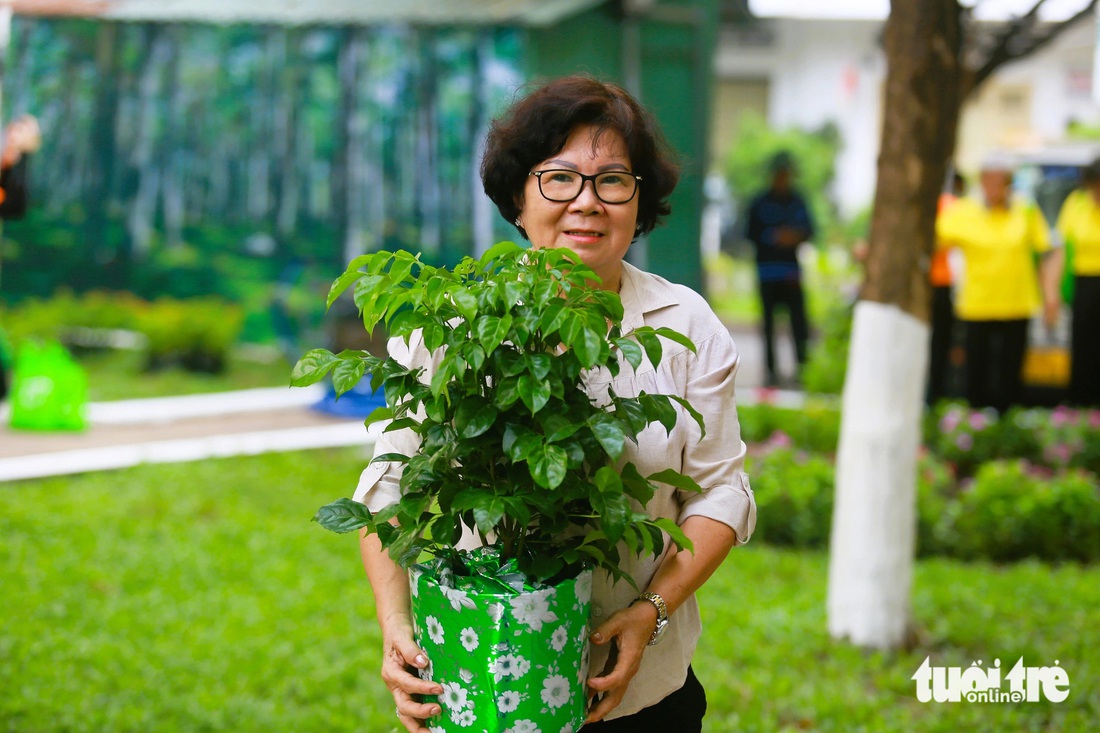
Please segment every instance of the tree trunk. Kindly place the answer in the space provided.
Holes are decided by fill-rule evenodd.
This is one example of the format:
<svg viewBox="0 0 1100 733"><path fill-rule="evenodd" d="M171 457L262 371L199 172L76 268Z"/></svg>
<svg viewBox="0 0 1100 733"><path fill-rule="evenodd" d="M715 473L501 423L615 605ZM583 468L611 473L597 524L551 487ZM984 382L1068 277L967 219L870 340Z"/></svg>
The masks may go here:
<svg viewBox="0 0 1100 733"><path fill-rule="evenodd" d="M165 29L165 35L169 39L166 78L166 92L168 108L164 135L160 154L157 156L163 167L161 175L161 192L165 241L166 247L175 248L183 244L182 232L185 212L183 173L183 141L185 133L183 122L186 111L185 87L181 78L181 45L182 26L174 24Z"/></svg>
<svg viewBox="0 0 1100 733"><path fill-rule="evenodd" d="M828 596L829 634L868 647L893 648L904 643L909 617L911 573L914 551L916 457L928 351L928 260L933 247L936 204L955 139L960 100L962 31L958 0L894 0L885 32L887 64L885 111L866 278L854 318L837 461L837 488L832 527Z"/></svg>
<svg viewBox="0 0 1100 733"><path fill-rule="evenodd" d="M114 287L123 287L128 283L130 264L130 252L121 242L112 256L107 254L116 244L109 241L108 226L108 214L115 171L116 149L115 139L118 110L118 68L120 39L119 24L115 22L104 22L98 26L96 36L95 65L98 78L107 81L97 85L94 101L93 122L91 128L91 163L84 190L85 234L87 244L111 260L107 282Z"/></svg>
<svg viewBox="0 0 1100 733"><path fill-rule="evenodd" d="M436 105L438 94L435 33L426 29L415 30L419 77L416 83L417 93L416 156L415 179L417 183L416 205L420 227L420 243L424 250L435 254L439 252L442 238L441 233L440 189L438 117Z"/></svg>
<svg viewBox="0 0 1100 733"><path fill-rule="evenodd" d="M482 29L478 32L473 49L473 57L470 123L470 134L475 146L471 161L469 183L471 203L473 250L476 256L480 256L492 245L494 206L484 191L480 175L480 165L485 149L485 139L489 124L489 83L486 75L492 52L493 30Z"/></svg>
<svg viewBox="0 0 1100 733"><path fill-rule="evenodd" d="M365 252L364 211L364 168L366 164L364 148L367 122L364 111L361 90L366 82L363 78L364 60L367 48L366 28L355 27L343 29L338 58L338 73L340 85L340 101L337 132L337 141L333 169L333 197L337 228L342 238L341 257L345 263Z"/></svg>
<svg viewBox="0 0 1100 733"><path fill-rule="evenodd" d="M164 66L171 52L169 40L163 32L163 24L146 24L145 30L150 51L144 58L144 63L138 82L138 95L136 129L133 141L132 163L136 180L135 188L127 215L127 231L133 248L138 257L144 256L149 250L154 224L160 181L159 170L154 159L154 131L161 78Z"/></svg>

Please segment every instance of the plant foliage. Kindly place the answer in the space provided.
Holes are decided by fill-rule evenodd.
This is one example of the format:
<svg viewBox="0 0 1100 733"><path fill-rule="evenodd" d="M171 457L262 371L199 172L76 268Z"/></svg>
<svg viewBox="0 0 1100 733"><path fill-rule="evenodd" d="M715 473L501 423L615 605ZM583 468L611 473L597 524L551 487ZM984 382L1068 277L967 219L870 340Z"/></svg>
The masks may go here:
<svg viewBox="0 0 1100 733"><path fill-rule="evenodd" d="M671 431L683 409L704 431L701 415L679 396L641 393L633 398L609 392L606 406L594 403L582 386L587 373L597 369L619 374L621 357L635 371L646 361L660 363L666 339L695 351L689 339L671 329L644 327L622 334L623 307L617 294L596 288L599 278L569 250L527 250L505 241L477 260L468 257L452 269L430 267L408 252L381 252L357 257L331 287L329 305L350 288L367 331L384 322L391 335L411 342L415 335L434 359L433 373L359 351L311 350L294 366L293 385L311 384L331 373L336 392L344 393L369 374L373 388L384 390L388 407L367 419L393 418L386 431L410 429L421 441L414 455L384 454L373 460L402 463L401 501L375 514L347 498L325 506L314 519L339 533L361 528L376 533L395 560L407 568L425 552L459 561L456 550L464 524L499 546L503 563L513 558L529 578L544 582L591 564L621 578L620 551L660 554L667 534L679 548L691 545L672 519L652 519L643 510L661 482L683 490L699 491L697 483L672 469L643 477L632 463L621 464L626 444L654 422Z"/></svg>

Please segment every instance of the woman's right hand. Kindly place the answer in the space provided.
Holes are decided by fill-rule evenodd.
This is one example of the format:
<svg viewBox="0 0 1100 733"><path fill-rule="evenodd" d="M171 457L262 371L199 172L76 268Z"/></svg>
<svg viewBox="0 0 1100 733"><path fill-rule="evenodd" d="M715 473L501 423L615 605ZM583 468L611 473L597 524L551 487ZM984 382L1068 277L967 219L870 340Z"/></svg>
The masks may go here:
<svg viewBox="0 0 1100 733"><path fill-rule="evenodd" d="M420 703L416 696L442 694L442 687L434 681L420 679L413 670L428 668L429 660L413 639L412 629L406 625L383 634L383 659L381 675L385 684L393 695L399 720L410 733L429 733L422 720L440 714L439 703Z"/></svg>

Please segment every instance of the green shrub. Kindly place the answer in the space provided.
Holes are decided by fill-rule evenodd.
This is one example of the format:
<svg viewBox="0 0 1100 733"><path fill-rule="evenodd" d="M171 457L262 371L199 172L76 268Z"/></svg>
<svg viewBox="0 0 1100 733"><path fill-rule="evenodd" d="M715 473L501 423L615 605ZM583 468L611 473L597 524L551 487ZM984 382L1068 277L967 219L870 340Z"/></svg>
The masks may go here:
<svg viewBox="0 0 1100 733"><path fill-rule="evenodd" d="M803 370L802 379L805 389L811 393L840 395L843 390L846 372L851 331L852 311L849 305L837 302L826 308L826 315L819 326L820 338L812 345L808 361Z"/></svg>
<svg viewBox="0 0 1100 733"><path fill-rule="evenodd" d="M219 373L225 370L229 351L237 339L243 324L243 314L240 308L216 298L197 298L183 301L165 298L158 300L140 313L136 327L147 337L147 369L157 369L178 364L191 371Z"/></svg>
<svg viewBox="0 0 1100 733"><path fill-rule="evenodd" d="M1082 471L1073 471L1057 474L1036 471L1025 461L993 461L983 465L972 483L960 493L958 501L949 508L947 530L955 549L954 554L967 559L986 558L998 561L1010 561L1030 557L1052 560L1074 559L1088 561L1100 560L1100 491L1095 476Z"/></svg>
<svg viewBox="0 0 1100 733"><path fill-rule="evenodd" d="M826 545L831 525L834 489L834 470L832 464L826 457L798 452L788 448L778 448L751 460L750 470L758 511L755 537L770 544L804 547L821 547Z"/></svg>
<svg viewBox="0 0 1100 733"><path fill-rule="evenodd" d="M738 406L738 412L743 438L750 445L762 443L778 432L785 433L798 448L821 453L832 453L836 451L839 438L840 422L840 412L833 402L811 398L800 408L788 408L766 403Z"/></svg>
<svg viewBox="0 0 1100 733"><path fill-rule="evenodd" d="M917 538L917 556L950 555L952 549L951 538L944 533L949 524L945 521L957 492L955 475L949 466L932 454L925 452L918 458L917 491L917 510L918 515Z"/></svg>

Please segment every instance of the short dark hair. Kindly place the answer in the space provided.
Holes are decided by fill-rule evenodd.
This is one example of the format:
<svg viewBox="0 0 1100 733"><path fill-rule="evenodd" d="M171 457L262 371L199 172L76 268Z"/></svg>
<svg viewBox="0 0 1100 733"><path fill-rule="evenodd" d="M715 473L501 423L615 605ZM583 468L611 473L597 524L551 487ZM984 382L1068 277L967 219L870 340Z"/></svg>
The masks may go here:
<svg viewBox="0 0 1100 733"><path fill-rule="evenodd" d="M671 210L668 199L678 180L679 168L673 161L655 120L635 99L619 86L585 75L575 75L556 79L544 84L516 102L492 123L480 169L484 190L507 222L514 223L520 213L522 196L528 175L534 166L559 152L578 125L594 125L597 129L596 138L608 129L619 133L625 141L633 173L641 176L636 237L651 232Z"/></svg>

